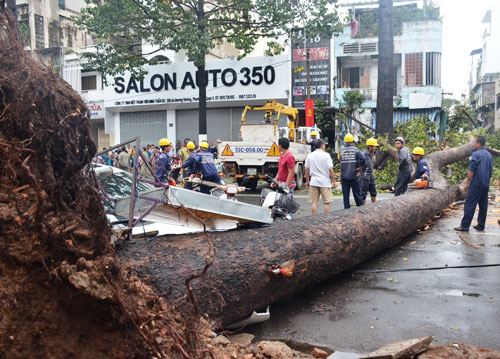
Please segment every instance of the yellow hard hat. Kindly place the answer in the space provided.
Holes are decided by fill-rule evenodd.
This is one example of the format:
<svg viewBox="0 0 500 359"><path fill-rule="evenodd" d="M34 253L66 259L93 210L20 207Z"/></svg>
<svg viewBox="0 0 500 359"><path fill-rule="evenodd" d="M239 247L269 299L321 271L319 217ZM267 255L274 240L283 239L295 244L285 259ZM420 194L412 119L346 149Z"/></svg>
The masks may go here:
<svg viewBox="0 0 500 359"><path fill-rule="evenodd" d="M378 146L378 144L377 139L373 138L369 138L366 143L367 146Z"/></svg>
<svg viewBox="0 0 500 359"><path fill-rule="evenodd" d="M309 134L312 136L318 136L318 132L317 131L313 131Z"/></svg>
<svg viewBox="0 0 500 359"><path fill-rule="evenodd" d="M207 141L203 141L200 143L200 147L206 149L210 148L209 147L209 145Z"/></svg>
<svg viewBox="0 0 500 359"><path fill-rule="evenodd" d="M187 142L186 146L188 150L193 150L195 149L195 145L192 141L188 141L190 142Z"/></svg>
<svg viewBox="0 0 500 359"><path fill-rule="evenodd" d="M354 136L352 134L348 133L346 136L345 134L344 141L346 143L354 142Z"/></svg>
<svg viewBox="0 0 500 359"><path fill-rule="evenodd" d="M425 155L424 149L421 147L415 147L413 150L413 154L416 155L423 155L421 156Z"/></svg>
<svg viewBox="0 0 500 359"><path fill-rule="evenodd" d="M163 138L159 140L159 144L160 148L162 146L167 146L171 145L171 143L167 138Z"/></svg>

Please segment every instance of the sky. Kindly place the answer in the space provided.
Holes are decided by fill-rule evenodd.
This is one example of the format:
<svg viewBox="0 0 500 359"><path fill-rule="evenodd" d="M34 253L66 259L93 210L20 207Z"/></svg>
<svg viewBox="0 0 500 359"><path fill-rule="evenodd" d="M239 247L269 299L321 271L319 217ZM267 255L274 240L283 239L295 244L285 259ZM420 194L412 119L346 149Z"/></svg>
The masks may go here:
<svg viewBox="0 0 500 359"><path fill-rule="evenodd" d="M468 95L468 83L471 66L471 51L482 47L482 35L484 28L482 22L484 16L487 10L492 9L496 9L500 12L500 0L434 0L434 2L440 6L443 25L442 60L442 87L444 92L451 92L454 94L446 96L460 100L462 93Z"/></svg>

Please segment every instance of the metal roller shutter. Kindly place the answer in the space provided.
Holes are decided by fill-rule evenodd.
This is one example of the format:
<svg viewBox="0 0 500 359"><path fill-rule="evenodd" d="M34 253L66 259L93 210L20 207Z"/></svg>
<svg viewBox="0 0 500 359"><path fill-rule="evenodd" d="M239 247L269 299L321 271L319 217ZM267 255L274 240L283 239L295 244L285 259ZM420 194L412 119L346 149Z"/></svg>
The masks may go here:
<svg viewBox="0 0 500 359"><path fill-rule="evenodd" d="M211 109L207 109L207 133L208 141L215 142L217 138L224 140L231 140L230 108L213 108ZM178 110L176 113L176 123L177 139L182 142L186 138L193 139L198 142L199 128L199 123L198 110Z"/></svg>
<svg viewBox="0 0 500 359"><path fill-rule="evenodd" d="M160 138L167 137L167 118L166 111L151 111L147 112L126 112L120 113L120 138L122 142L133 139L139 135L141 138L141 147L142 147L148 144L157 144Z"/></svg>

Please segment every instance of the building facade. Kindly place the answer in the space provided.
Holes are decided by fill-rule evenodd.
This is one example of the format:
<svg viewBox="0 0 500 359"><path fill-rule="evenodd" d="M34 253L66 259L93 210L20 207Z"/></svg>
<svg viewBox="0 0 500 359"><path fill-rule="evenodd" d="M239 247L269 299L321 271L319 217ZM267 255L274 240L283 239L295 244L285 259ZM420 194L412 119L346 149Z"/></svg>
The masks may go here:
<svg viewBox="0 0 500 359"><path fill-rule="evenodd" d="M394 56L393 60L394 68L394 123L405 122L416 116L429 116L430 120L440 121L440 111L442 104L441 71L442 36L442 24L440 20L428 20L413 21L406 19L398 20L395 6L394 27ZM334 49L335 59L332 71L335 75L333 98L336 107L341 107L346 93L355 90L360 91L364 99L362 106L365 111L359 115L365 123L375 127L376 117L378 70L378 14L378 9L356 9L356 21L345 27L342 33L334 38ZM411 11L418 11L417 7L411 6Z"/></svg>
<svg viewBox="0 0 500 359"><path fill-rule="evenodd" d="M161 137L168 137L174 144L176 140L182 141L186 138L198 140L199 131L198 100L198 88L196 84L196 68L192 62L166 62L146 67L147 75L143 80L136 80L127 73L107 80L109 85L104 85L102 75L93 71L83 71L78 54L68 54L66 58L63 76L82 96L91 110L92 134L100 148L130 140L140 135L142 144L156 144ZM239 139L239 125L245 105L261 105L271 98L287 105L289 92L289 55L273 56L248 57L241 60L227 59L207 61L206 68L208 78L207 93L207 136L209 141ZM246 121L259 122L263 120L258 113L249 113Z"/></svg>
<svg viewBox="0 0 500 359"><path fill-rule="evenodd" d="M17 0L16 5L17 17L23 39L27 49L31 52L33 56L43 63L53 68L55 72L61 73L63 65L65 51L69 49L91 46L95 44L95 39L85 31L77 27L72 21L72 17L79 14L81 8L85 6L85 0Z"/></svg>
<svg viewBox="0 0 500 359"><path fill-rule="evenodd" d="M496 95L496 83L500 76L500 14L498 10L488 10L485 14L482 21L483 31L483 48L472 50L471 55L470 94L470 102L472 109L477 111L477 123L481 126L485 126L489 124L494 124L496 129L500 128L500 125L497 120Z"/></svg>

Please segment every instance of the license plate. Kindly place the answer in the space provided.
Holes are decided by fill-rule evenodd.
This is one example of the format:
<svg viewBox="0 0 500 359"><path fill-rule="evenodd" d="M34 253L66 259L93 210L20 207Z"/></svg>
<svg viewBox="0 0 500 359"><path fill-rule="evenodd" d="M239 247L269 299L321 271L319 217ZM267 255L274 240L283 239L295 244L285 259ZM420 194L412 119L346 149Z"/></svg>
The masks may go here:
<svg viewBox="0 0 500 359"><path fill-rule="evenodd" d="M255 168L248 168L247 170L247 174L250 175L256 175L257 173L257 169Z"/></svg>

